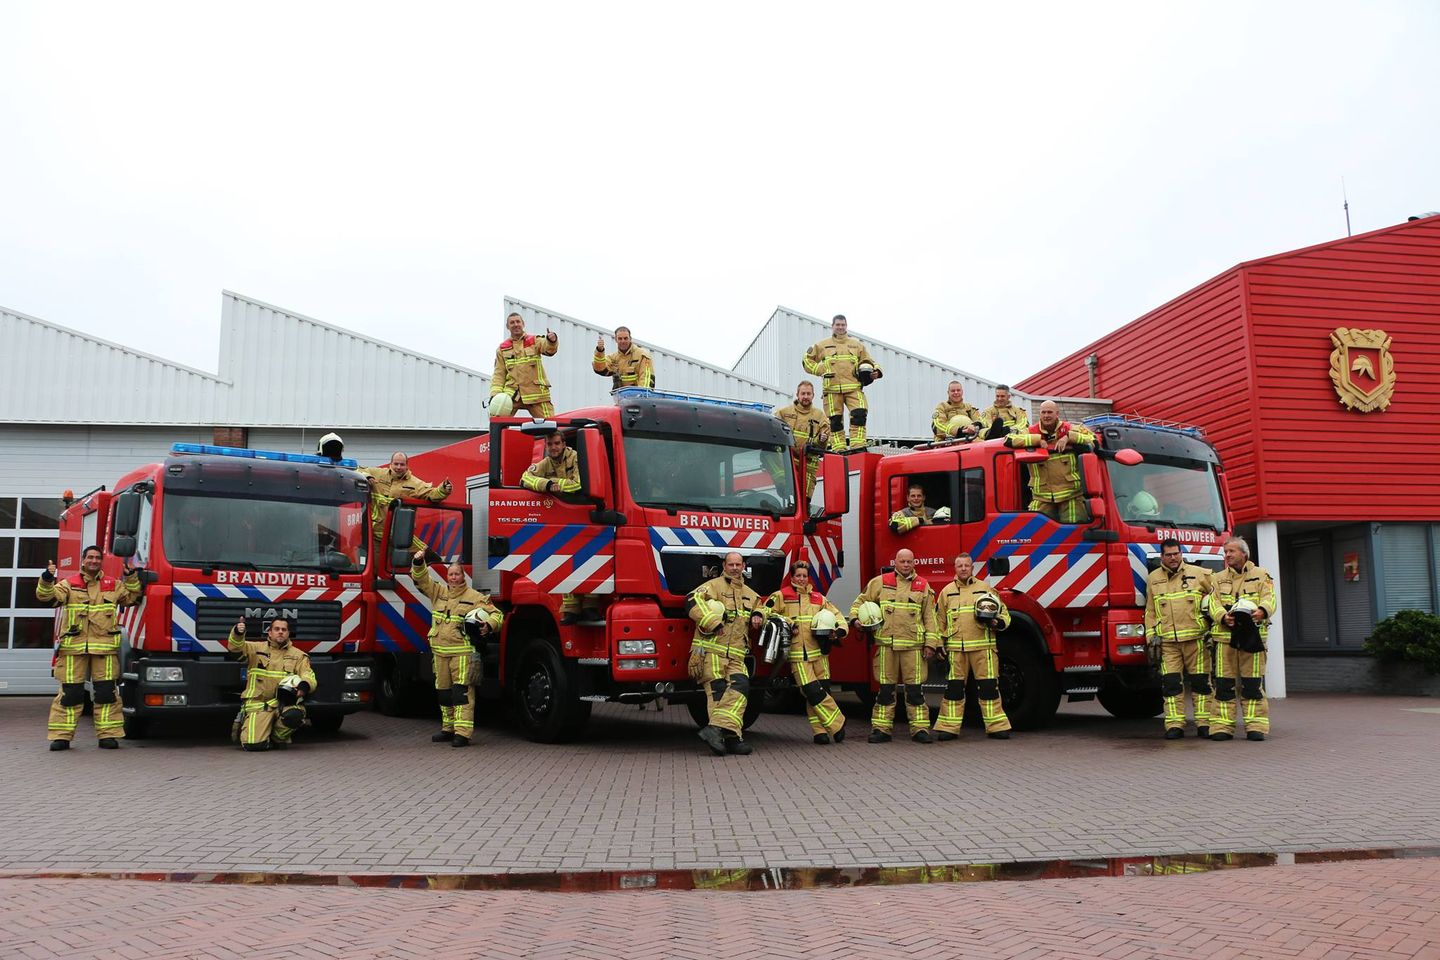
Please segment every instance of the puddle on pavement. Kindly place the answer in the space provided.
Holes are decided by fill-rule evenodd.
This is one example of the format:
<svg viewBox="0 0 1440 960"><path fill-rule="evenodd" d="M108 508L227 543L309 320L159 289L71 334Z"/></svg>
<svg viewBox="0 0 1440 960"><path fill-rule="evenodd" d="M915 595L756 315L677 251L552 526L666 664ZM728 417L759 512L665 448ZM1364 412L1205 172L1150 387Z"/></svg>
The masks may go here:
<svg viewBox="0 0 1440 960"><path fill-rule="evenodd" d="M426 874L252 872L48 871L0 871L0 879L98 879L185 883L306 886L395 889L558 892L594 892L648 890L719 890L742 891L789 890L910 884L1048 880L1090 877L1167 876L1262 867L1352 861L1440 857L1440 846L1285 853L1239 853L1067 859L926 866L833 868L751 868L708 870L653 870Z"/></svg>

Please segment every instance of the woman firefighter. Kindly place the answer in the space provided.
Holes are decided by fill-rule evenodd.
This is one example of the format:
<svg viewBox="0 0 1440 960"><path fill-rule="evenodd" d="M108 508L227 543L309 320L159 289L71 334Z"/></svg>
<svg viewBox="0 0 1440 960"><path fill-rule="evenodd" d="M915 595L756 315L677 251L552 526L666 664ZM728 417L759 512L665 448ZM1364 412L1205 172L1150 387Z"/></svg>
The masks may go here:
<svg viewBox="0 0 1440 960"><path fill-rule="evenodd" d="M843 742L845 718L830 693L829 650L847 633L843 614L810 584L810 562L803 557L794 563L789 577L783 586L764 601L768 617L785 621L790 626L791 636L787 656L797 686L805 699L808 716L816 745Z"/></svg>

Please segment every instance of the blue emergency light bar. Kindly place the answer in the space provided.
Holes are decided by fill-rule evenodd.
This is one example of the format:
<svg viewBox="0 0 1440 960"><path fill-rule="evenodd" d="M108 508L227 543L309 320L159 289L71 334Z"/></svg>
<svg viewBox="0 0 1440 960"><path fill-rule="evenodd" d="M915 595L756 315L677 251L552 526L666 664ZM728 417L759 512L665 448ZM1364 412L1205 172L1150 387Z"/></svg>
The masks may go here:
<svg viewBox="0 0 1440 960"><path fill-rule="evenodd" d="M351 469L358 469L358 461L351 459L333 461L328 458L314 455L299 454L274 451L190 443L174 443L171 449L172 454L210 455L296 463L305 463L326 466L336 466Z"/></svg>
<svg viewBox="0 0 1440 960"><path fill-rule="evenodd" d="M1120 426L1169 431L1197 439L1204 439L1204 431L1200 427L1174 422L1123 414L1103 414L1082 419L1082 423L1089 427Z"/></svg>
<svg viewBox="0 0 1440 960"><path fill-rule="evenodd" d="M617 405L622 401L629 401L653 399L703 403L710 405L724 406L767 413L772 413L772 406L766 403L717 398L635 387L625 387L614 392Z"/></svg>

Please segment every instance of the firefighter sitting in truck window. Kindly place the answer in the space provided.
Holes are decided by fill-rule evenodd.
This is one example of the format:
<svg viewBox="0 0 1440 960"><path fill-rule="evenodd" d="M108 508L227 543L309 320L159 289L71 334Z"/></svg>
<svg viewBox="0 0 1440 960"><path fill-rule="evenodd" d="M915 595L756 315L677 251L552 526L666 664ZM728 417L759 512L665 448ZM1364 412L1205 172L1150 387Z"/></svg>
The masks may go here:
<svg viewBox="0 0 1440 960"><path fill-rule="evenodd" d="M1006 436L1006 445L1016 449L1032 448L1049 450L1050 454L1046 461L1028 464L1030 499L1027 510L1040 513L1060 523L1073 524L1088 522L1091 517L1085 500L1078 454L1089 450L1095 441L1094 434L1083 425L1070 423L1060 419L1058 405L1053 401L1045 401L1040 408L1040 422L1023 431Z"/></svg>
<svg viewBox="0 0 1440 960"><path fill-rule="evenodd" d="M948 507L943 506L938 509L933 509L926 505L930 499L943 500L944 496L933 489L927 493L927 482L911 477L906 490L906 505L892 515L889 520L889 526L896 535L906 535L921 526L950 522L951 513ZM938 475L942 484L949 482L942 476Z"/></svg>
<svg viewBox="0 0 1440 960"><path fill-rule="evenodd" d="M581 491L582 483L576 450L568 447L563 433L557 429L546 436L543 456L525 471L520 481L524 488L537 493L574 494ZM599 607L599 599L590 595L568 593L563 595L560 607L562 625L604 626L604 620Z"/></svg>
<svg viewBox="0 0 1440 960"><path fill-rule="evenodd" d="M124 737L123 717L118 694L120 638L119 608L138 604L142 590L137 570L126 563L123 581L102 575L102 549L93 545L82 550L80 574L59 580L55 563L50 561L35 587L36 600L62 608L60 635L54 658L53 673L61 688L51 705L47 725L51 751L69 749L86 700L85 682L91 681L94 692L94 725L99 747L113 750Z"/></svg>
<svg viewBox="0 0 1440 960"><path fill-rule="evenodd" d="M246 641L246 624L243 618L237 622L227 638L227 649L246 664L246 684L241 694L241 711L236 721L238 739L243 749L249 752L288 748L294 733L309 722L304 702L318 685L307 654L292 645L292 624L287 617L278 616L268 624L265 640Z"/></svg>

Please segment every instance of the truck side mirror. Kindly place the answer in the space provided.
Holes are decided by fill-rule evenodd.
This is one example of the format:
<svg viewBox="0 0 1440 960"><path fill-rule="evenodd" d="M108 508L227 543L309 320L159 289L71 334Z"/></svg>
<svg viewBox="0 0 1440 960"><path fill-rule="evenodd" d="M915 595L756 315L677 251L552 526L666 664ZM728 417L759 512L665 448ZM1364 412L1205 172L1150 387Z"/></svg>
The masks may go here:
<svg viewBox="0 0 1440 960"><path fill-rule="evenodd" d="M1113 459L1118 463L1125 466L1135 466L1144 462L1144 458L1142 454L1132 448L1123 448L1114 452Z"/></svg>
<svg viewBox="0 0 1440 960"><path fill-rule="evenodd" d="M589 497L601 502L608 502L612 494L610 472L608 457L603 438L599 430L592 428L583 428L577 435L578 458L584 493Z"/></svg>
<svg viewBox="0 0 1440 960"><path fill-rule="evenodd" d="M1092 522L1099 523L1103 523L1107 518L1107 510L1105 499L1101 496L1088 497L1088 505Z"/></svg>
<svg viewBox="0 0 1440 960"><path fill-rule="evenodd" d="M838 454L827 454L822 458L821 475L823 483L824 513L827 517L841 516L849 511L848 463L847 458Z"/></svg>
<svg viewBox="0 0 1440 960"><path fill-rule="evenodd" d="M407 570L411 567L412 545L416 523L416 510L414 506L398 505L392 510L389 527L389 556L391 571Z"/></svg>
<svg viewBox="0 0 1440 960"><path fill-rule="evenodd" d="M1102 494L1100 479L1102 468L1099 458L1094 452L1080 454L1079 459L1083 480L1083 488L1086 496L1092 498L1099 498Z"/></svg>
<svg viewBox="0 0 1440 960"><path fill-rule="evenodd" d="M517 487L521 485L521 479L526 469L535 461L535 438L517 429L506 429L501 431L501 485L505 487Z"/></svg>
<svg viewBox="0 0 1440 960"><path fill-rule="evenodd" d="M142 493L131 491L119 495L115 499L114 521L112 527L111 552L116 556L129 559L136 553Z"/></svg>

